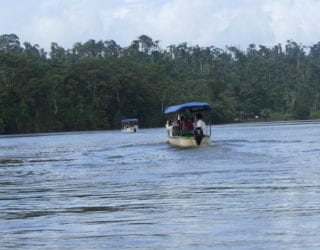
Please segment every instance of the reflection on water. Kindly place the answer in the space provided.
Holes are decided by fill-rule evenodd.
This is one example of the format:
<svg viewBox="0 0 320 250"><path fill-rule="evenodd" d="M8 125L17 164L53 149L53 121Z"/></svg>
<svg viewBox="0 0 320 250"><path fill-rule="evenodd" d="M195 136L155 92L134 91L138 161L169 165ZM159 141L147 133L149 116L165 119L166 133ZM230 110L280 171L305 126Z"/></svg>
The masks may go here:
<svg viewBox="0 0 320 250"><path fill-rule="evenodd" d="M316 123L268 123L254 124L214 126L211 146L184 150L167 145L165 129L145 129L133 134L123 134L117 131L58 133L0 137L0 241L0 248L9 249L125 249L194 249L198 248L235 249L316 249L320 247L319 238L320 196L319 177L320 125Z"/></svg>

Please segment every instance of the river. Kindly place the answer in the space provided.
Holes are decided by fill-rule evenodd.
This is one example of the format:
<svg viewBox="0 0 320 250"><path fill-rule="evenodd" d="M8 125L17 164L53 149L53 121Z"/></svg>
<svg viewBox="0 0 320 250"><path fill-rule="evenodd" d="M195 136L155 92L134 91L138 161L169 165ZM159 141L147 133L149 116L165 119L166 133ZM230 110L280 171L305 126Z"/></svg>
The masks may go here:
<svg viewBox="0 0 320 250"><path fill-rule="evenodd" d="M316 122L276 122L272 123L254 123L213 126L211 146L189 149L174 148L167 143L165 128L144 129L132 134L124 134L118 131L79 132L0 136L0 249L320 249L320 124Z"/></svg>

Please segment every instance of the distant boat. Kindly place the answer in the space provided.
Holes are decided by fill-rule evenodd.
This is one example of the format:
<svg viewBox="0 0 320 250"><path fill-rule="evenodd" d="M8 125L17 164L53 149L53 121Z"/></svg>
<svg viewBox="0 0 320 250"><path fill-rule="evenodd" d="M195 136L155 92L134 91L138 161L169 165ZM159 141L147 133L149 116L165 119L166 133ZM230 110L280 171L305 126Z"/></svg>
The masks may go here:
<svg viewBox="0 0 320 250"><path fill-rule="evenodd" d="M211 122L204 123L202 119L204 115L208 116L209 111L213 109L211 105L205 102L190 102L181 104L169 107L163 112L168 115L174 116L174 118L168 120L166 126L168 134L168 142L174 146L183 147L191 147L210 144L211 130Z"/></svg>
<svg viewBox="0 0 320 250"><path fill-rule="evenodd" d="M121 129L123 133L132 133L137 132L139 128L138 123L138 119L134 118L129 118L131 119L125 119L121 120Z"/></svg>

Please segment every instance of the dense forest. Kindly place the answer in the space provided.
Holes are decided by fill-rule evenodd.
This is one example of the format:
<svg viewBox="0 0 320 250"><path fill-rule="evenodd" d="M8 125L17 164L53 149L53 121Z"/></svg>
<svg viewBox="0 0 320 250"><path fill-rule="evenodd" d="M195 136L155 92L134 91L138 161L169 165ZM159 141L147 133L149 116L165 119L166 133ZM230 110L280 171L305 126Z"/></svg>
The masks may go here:
<svg viewBox="0 0 320 250"><path fill-rule="evenodd" d="M213 122L218 123L248 120L254 117L264 120L281 119L307 119L320 117L320 42L311 46L305 46L292 41L269 48L265 46L252 44L244 51L232 46L226 46L225 50L212 46L208 47L190 46L185 43L161 48L158 42L145 35L141 35L128 46L123 48L113 40L100 41L90 40L84 43L75 43L72 49L66 49L53 42L49 52L27 42L21 43L18 36L14 34L5 34L0 36L0 133L14 133L83 130L114 129L119 127L121 118L139 118L141 127L154 127L163 126L164 120L163 110L168 106L189 101L207 101L214 106Z"/></svg>

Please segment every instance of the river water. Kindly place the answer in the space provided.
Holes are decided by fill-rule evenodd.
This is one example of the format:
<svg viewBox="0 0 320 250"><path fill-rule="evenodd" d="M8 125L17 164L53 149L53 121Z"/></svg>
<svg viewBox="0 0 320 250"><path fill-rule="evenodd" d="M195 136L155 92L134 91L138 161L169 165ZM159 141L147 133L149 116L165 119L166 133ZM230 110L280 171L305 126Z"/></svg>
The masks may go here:
<svg viewBox="0 0 320 250"><path fill-rule="evenodd" d="M25 135L0 137L0 249L320 249L320 124L316 122L294 122L290 123L257 123L214 126L211 145L203 148L183 149L174 148L167 144L165 128L143 129L133 134L123 134L119 131L80 132Z"/></svg>

